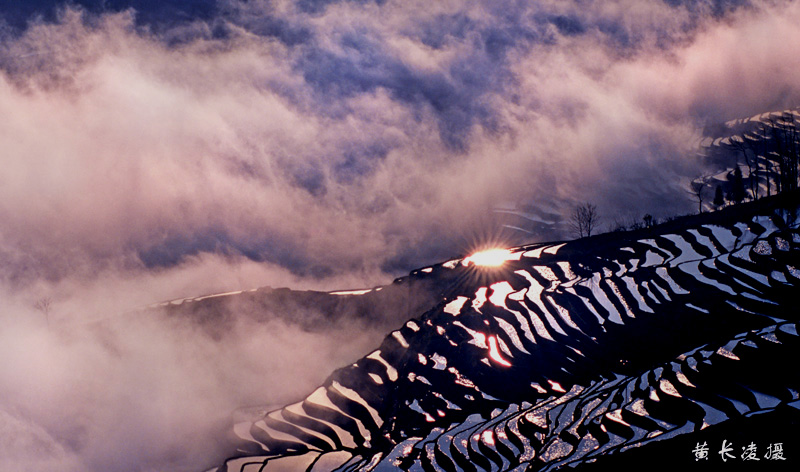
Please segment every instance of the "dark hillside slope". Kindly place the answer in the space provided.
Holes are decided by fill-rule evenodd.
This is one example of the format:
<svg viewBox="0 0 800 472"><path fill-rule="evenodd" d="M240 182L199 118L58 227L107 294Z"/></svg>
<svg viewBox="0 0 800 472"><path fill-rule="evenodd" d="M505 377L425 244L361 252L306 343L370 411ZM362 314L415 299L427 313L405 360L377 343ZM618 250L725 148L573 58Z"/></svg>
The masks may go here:
<svg viewBox="0 0 800 472"><path fill-rule="evenodd" d="M797 436L767 436L749 429L765 422L776 425L777 432L794 430L800 405L800 385L797 295L800 284L800 237L797 193L790 193L636 232L607 234L564 243L531 245L507 251L502 266L477 266L470 257L415 271L398 285L423 287L439 299L385 338L378 349L337 372L306 398L276 411L259 411L237 423L233 429L241 440L237 457L228 461L220 471L285 470L552 470L565 466L591 467L593 462L632 465L646 448L673 455L673 465L688 467L701 460L723 466L718 439L730 432L737 463L744 464L743 438L751 437L761 456L760 470L791 463ZM687 443L708 441L709 459L697 458ZM788 461L762 457L780 441Z"/></svg>

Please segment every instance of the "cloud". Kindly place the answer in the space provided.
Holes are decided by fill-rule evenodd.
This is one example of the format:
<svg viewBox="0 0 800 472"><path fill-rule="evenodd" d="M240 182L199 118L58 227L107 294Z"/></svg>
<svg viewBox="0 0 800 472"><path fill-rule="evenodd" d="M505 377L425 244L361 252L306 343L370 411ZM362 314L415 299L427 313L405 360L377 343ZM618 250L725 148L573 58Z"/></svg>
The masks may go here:
<svg viewBox="0 0 800 472"><path fill-rule="evenodd" d="M371 326L358 321L324 322L325 330L308 331L286 320L292 315L255 312L256 306L239 303L223 331L191 317L177 317L158 311L113 316L91 321L53 317L47 325L41 312L22 306L3 303L3 316L0 332L0 355L5 359L0 369L2 402L0 406L0 450L15 470L23 471L55 466L64 471L205 470L235 453L226 440L233 421L232 412L238 408L257 405L279 406L297 399L320 384L335 367L348 364L378 345L386 326ZM296 314L308 318L307 313Z"/></svg>
<svg viewBox="0 0 800 472"><path fill-rule="evenodd" d="M311 2L226 0L198 13L162 14L140 2L136 13L115 2L107 10L67 8L30 24L17 18L0 43L0 150L0 293L4 293L2 343L3 426L0 450L45 451L40 463L33 452L14 455L22 470L59 462L67 470L122 470L128 454L142 458L142 468L189 470L224 453L213 447L216 428L227 428L230 410L253 403L291 401L380 337L383 327L336 325L325 335L270 317L257 323L244 312L222 340L210 338L198 325L153 314L141 320L119 314L159 301L269 285L324 290L373 286L415 268L462 254L488 239L514 244L568 237L564 218L575 204L590 200L607 219L621 212L659 217L692 211L694 205L684 188L705 166L695 155L703 125L798 104L800 64L789 45L797 43L800 6L786 2L586 2L339 1ZM41 297L52 297L54 329L48 330L32 304ZM346 353L336 349L345 332L354 339Z"/></svg>

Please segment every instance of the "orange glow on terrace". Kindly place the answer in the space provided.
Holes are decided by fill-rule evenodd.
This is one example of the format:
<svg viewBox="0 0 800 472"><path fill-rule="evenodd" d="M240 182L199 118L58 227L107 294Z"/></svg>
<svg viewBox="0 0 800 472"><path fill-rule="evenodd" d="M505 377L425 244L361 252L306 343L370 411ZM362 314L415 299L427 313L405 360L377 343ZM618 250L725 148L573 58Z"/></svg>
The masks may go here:
<svg viewBox="0 0 800 472"><path fill-rule="evenodd" d="M491 267L496 267L500 266L507 261L513 259L511 250L506 249L495 248L477 252L464 259L462 263L466 266L473 262L476 266Z"/></svg>
<svg viewBox="0 0 800 472"><path fill-rule="evenodd" d="M495 336L488 336L489 350L489 357L493 360L499 364L510 368L512 364L510 362L503 358L499 351L498 346L497 340Z"/></svg>

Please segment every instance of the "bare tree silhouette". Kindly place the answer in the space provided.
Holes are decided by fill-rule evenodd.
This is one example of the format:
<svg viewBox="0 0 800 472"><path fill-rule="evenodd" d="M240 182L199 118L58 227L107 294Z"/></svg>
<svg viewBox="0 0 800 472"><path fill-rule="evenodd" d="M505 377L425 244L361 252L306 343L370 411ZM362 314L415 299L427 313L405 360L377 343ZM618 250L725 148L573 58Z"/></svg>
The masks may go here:
<svg viewBox="0 0 800 472"><path fill-rule="evenodd" d="M599 222L599 216L596 205L588 203L584 203L575 208L570 217L570 228L573 234L577 237L586 237L591 236L592 232L596 229Z"/></svg>
<svg viewBox="0 0 800 472"><path fill-rule="evenodd" d="M698 213L703 213L703 208L704 192L706 185L706 181L710 176L707 174L703 174L690 182L689 189L690 193L694 196L698 203Z"/></svg>
<svg viewBox="0 0 800 472"><path fill-rule="evenodd" d="M49 326L49 314L51 310L53 301L50 297L43 297L39 299L34 303L34 308L40 311L44 314L48 328Z"/></svg>

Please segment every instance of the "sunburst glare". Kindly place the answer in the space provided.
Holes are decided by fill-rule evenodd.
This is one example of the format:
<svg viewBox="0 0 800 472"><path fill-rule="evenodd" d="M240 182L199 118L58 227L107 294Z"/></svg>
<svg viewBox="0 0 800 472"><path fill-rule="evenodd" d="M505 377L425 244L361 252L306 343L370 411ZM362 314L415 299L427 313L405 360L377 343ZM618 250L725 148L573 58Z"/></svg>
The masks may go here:
<svg viewBox="0 0 800 472"><path fill-rule="evenodd" d="M514 255L510 249L494 248L477 252L464 259L462 263L466 266L473 264L477 266L490 267L499 267L509 260L515 259Z"/></svg>

